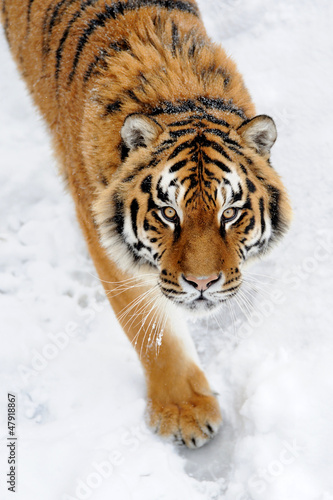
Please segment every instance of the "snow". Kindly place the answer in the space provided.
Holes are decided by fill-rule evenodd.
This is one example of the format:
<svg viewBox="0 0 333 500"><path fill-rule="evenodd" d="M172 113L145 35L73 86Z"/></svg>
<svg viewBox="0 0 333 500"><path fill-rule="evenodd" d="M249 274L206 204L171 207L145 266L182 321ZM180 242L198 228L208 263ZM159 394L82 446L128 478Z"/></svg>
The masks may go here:
<svg viewBox="0 0 333 500"><path fill-rule="evenodd" d="M174 500L189 498L196 500L333 500L333 409L332 262L333 244L332 161L330 156L333 72L331 62L333 39L331 34L332 8L331 0L276 0L227 0L223 2L199 1L207 30L234 57L260 113L274 116L279 134L271 159L288 187L294 210L294 221L288 236L269 256L248 270L248 312L235 304L217 319L193 320L190 325L202 362L214 389L218 392L224 420L220 434L206 446L196 451L177 448L151 434L144 424L145 390L142 370L134 352L117 323L99 283L77 223L72 202L58 177L44 125L35 111L11 59L3 35L0 40L0 165L0 307L1 329L0 373L0 499L12 498L13 493L7 491L7 392L17 394L17 500L117 499Z"/></svg>

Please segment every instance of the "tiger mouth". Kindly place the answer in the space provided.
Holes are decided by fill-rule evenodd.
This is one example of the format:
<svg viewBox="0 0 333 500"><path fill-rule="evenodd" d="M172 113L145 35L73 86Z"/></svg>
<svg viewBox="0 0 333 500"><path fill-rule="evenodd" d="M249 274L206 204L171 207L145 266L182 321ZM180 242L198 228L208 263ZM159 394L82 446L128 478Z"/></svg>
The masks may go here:
<svg viewBox="0 0 333 500"><path fill-rule="evenodd" d="M225 301L219 300L221 301L213 301L204 297L200 297L190 302L183 302L179 304L179 305L188 310L192 312L196 312L203 313L211 311L221 306L221 304Z"/></svg>
<svg viewBox="0 0 333 500"><path fill-rule="evenodd" d="M221 296L217 299L216 297L212 298L207 297L202 293L197 297L191 300L186 300L186 298L175 298L174 296L167 294L162 288L162 293L174 304L181 308L186 309L192 312L202 312L202 313L214 310L219 308L222 304L226 302L236 295L239 288L239 287L231 292L230 293L221 291Z"/></svg>
<svg viewBox="0 0 333 500"><path fill-rule="evenodd" d="M205 290L194 290L190 291L185 289L181 286L178 288L174 287L170 287L170 283L162 278L158 282L161 293L172 303L179 308L195 313L203 314L208 313L220 307L238 293L243 281L240 276L236 279L230 279L224 284L228 287L218 289L217 283L213 283L212 286L208 286Z"/></svg>

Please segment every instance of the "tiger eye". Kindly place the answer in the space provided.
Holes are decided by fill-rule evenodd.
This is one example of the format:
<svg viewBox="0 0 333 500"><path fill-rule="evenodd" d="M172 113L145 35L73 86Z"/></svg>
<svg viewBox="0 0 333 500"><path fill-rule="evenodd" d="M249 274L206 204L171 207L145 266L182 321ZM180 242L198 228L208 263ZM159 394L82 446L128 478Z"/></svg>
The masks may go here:
<svg viewBox="0 0 333 500"><path fill-rule="evenodd" d="M174 222L179 218L175 209L171 207L165 207L161 209L161 212L165 219L169 221Z"/></svg>
<svg viewBox="0 0 333 500"><path fill-rule="evenodd" d="M225 210L222 215L222 219L227 222L231 221L235 219L239 211L239 209L237 208L229 208Z"/></svg>

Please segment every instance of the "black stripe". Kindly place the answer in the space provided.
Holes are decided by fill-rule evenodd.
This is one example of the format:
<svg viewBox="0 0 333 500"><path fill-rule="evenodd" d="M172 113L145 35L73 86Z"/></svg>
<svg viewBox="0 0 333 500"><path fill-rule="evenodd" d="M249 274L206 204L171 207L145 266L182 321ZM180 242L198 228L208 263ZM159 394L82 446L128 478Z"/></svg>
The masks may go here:
<svg viewBox="0 0 333 500"><path fill-rule="evenodd" d="M161 160L157 158L153 158L148 165L143 164L141 168L137 171L140 171L146 168L151 168L156 166L160 161Z"/></svg>
<svg viewBox="0 0 333 500"><path fill-rule="evenodd" d="M122 141L119 147L120 151L120 153L121 161L124 162L128 156L130 150L123 141ZM134 177L133 173L132 175L128 176L127 179L129 181L133 179ZM126 178L125 181L126 183Z"/></svg>
<svg viewBox="0 0 333 500"><path fill-rule="evenodd" d="M152 216L161 224L162 224L164 228L169 228L169 226L165 223L164 222L156 213L157 212L152 212Z"/></svg>
<svg viewBox="0 0 333 500"><path fill-rule="evenodd" d="M115 102L111 102L106 105L105 108L106 115L111 114L115 112L120 110L122 104L120 100L116 100Z"/></svg>
<svg viewBox="0 0 333 500"><path fill-rule="evenodd" d="M226 235L226 228L224 223L222 222L221 221L220 228L220 234L223 239L225 239Z"/></svg>
<svg viewBox="0 0 333 500"><path fill-rule="evenodd" d="M161 187L161 182L162 178L159 178L157 185L157 197L163 202L167 203L170 201L168 196L166 192L165 194Z"/></svg>
<svg viewBox="0 0 333 500"><path fill-rule="evenodd" d="M239 280L239 277L235 277L237 278L232 278L226 282L224 283L224 287L225 286L231 283Z"/></svg>
<svg viewBox="0 0 333 500"><path fill-rule="evenodd" d="M250 192L253 193L256 191L256 187L255 186L251 180L247 178L246 181L247 187Z"/></svg>
<svg viewBox="0 0 333 500"><path fill-rule="evenodd" d="M109 48L117 52L126 51L130 51L131 49L131 47L129 43L126 39L121 39L114 42L112 42L109 44ZM140 76L143 78L145 78L142 72Z"/></svg>
<svg viewBox="0 0 333 500"><path fill-rule="evenodd" d="M202 126L202 120L205 120L212 123L229 128L230 126L225 120L219 119L207 113L203 110L202 109L202 113L193 115L186 119L174 122L173 122L167 126L172 127L174 126L177 127L185 126L191 124L196 120L200 121L199 125Z"/></svg>
<svg viewBox="0 0 333 500"><path fill-rule="evenodd" d="M191 146L197 151L203 147L209 147L217 151L223 156L230 161L232 161L231 159L224 149L221 145L215 142L208 139L207 138L204 134L197 134L192 141Z"/></svg>
<svg viewBox="0 0 333 500"><path fill-rule="evenodd" d="M234 146L228 145L227 144L228 149L232 151L241 156L244 156L244 154L241 150Z"/></svg>
<svg viewBox="0 0 333 500"><path fill-rule="evenodd" d="M169 133L172 138L177 138L188 134L192 134L198 131L194 128L184 128L186 129L181 129L173 131L170 131Z"/></svg>
<svg viewBox="0 0 333 500"><path fill-rule="evenodd" d="M140 250L144 249L152 253L153 249L143 243L139 240L135 243L134 242L133 248L139 252L140 252ZM156 254L154 255L153 256L154 259Z"/></svg>
<svg viewBox="0 0 333 500"><path fill-rule="evenodd" d="M230 173L231 171L231 169L225 165L225 164L218 160L210 158L206 153L202 152L203 158L203 160L207 163L211 163L215 165L219 168L224 172L226 173Z"/></svg>
<svg viewBox="0 0 333 500"><path fill-rule="evenodd" d="M27 34L29 34L30 29L31 15L32 3L33 5L34 0L29 0L27 8Z"/></svg>
<svg viewBox="0 0 333 500"><path fill-rule="evenodd" d="M173 173L178 171L182 168L187 164L187 160L181 160L173 165L169 170L170 173Z"/></svg>
<svg viewBox="0 0 333 500"><path fill-rule="evenodd" d="M142 104L138 97L136 95L133 90L129 89L131 90L127 90L126 92L129 97L137 103L140 104Z"/></svg>
<svg viewBox="0 0 333 500"><path fill-rule="evenodd" d="M89 79L93 73L97 65L98 65L105 60L105 59L108 54L108 52L102 49L101 49L99 54L95 56L94 61L91 62L88 67L84 74L83 79L84 83L86 83Z"/></svg>
<svg viewBox="0 0 333 500"><path fill-rule="evenodd" d="M47 40L46 39L46 34L49 21L49 16L52 9L52 3L50 3L44 15L42 26L43 41L42 48L42 53L43 57L47 55L49 51L49 39L50 37L48 33Z"/></svg>
<svg viewBox="0 0 333 500"><path fill-rule="evenodd" d="M86 83L89 79L98 65L101 65L110 54L107 50L99 49L99 53L95 56L94 60L89 65L85 73L84 74L83 81ZM110 50L118 53L122 51L130 51L131 48L129 44L124 38L115 42L111 42L108 46Z"/></svg>
<svg viewBox="0 0 333 500"><path fill-rule="evenodd" d="M180 238L181 230L181 225L178 223L176 223L174 230L174 234L173 243L175 244L178 240Z"/></svg>
<svg viewBox="0 0 333 500"><path fill-rule="evenodd" d="M171 284L177 287L179 287L179 284L176 282L169 280L165 278L161 278L161 280L164 284L165 283ZM161 273L166 275L167 273L162 271L163 272Z"/></svg>
<svg viewBox="0 0 333 500"><path fill-rule="evenodd" d="M249 224L248 225L244 230L244 234L247 234L254 228L255 224L255 217L253 216L250 220Z"/></svg>
<svg viewBox="0 0 333 500"><path fill-rule="evenodd" d="M246 118L245 114L243 110L238 108L234 105L233 106L232 100L226 101L222 99L212 98L200 97L199 96L198 101L208 108L217 109L223 111L229 112L237 115L245 119Z"/></svg>
<svg viewBox="0 0 333 500"><path fill-rule="evenodd" d="M11 44L9 38L9 19L7 10L6 5L6 0L2 0L2 7L3 25L4 31L7 42L10 48Z"/></svg>
<svg viewBox="0 0 333 500"><path fill-rule="evenodd" d="M91 19L87 27L79 39L73 61L73 66L68 78L69 83L72 82L81 54L93 33L99 28L104 27L109 20L114 19L121 15L122 16L128 11L139 10L137 9L148 7L157 7L164 8L168 10L178 10L198 16L198 9L191 3L179 0L130 0L127 2L120 1L110 5L106 5L104 11L98 12L95 17Z"/></svg>
<svg viewBox="0 0 333 500"><path fill-rule="evenodd" d="M171 154L168 158L168 160L170 160L174 158L180 153L184 150L189 148L192 147L192 140L188 141L186 141L178 145Z"/></svg>
<svg viewBox="0 0 333 500"><path fill-rule="evenodd" d="M199 43L198 40L194 35L192 38L192 42L188 50L188 57L189 59L193 58L195 53L196 49L199 49L200 45L200 41Z"/></svg>
<svg viewBox="0 0 333 500"><path fill-rule="evenodd" d="M217 136L221 137L226 144L229 145L229 144L238 148L241 148L240 144L230 138L227 133L219 129L213 129L209 128L204 132L210 133Z"/></svg>
<svg viewBox="0 0 333 500"><path fill-rule="evenodd" d="M170 139L163 141L160 145L155 151L155 155L159 155L160 154L166 150L171 148L175 143L176 141L173 139Z"/></svg>
<svg viewBox="0 0 333 500"><path fill-rule="evenodd" d="M150 195L148 200L148 204L147 207L148 211L158 208L151 194Z"/></svg>
<svg viewBox="0 0 333 500"><path fill-rule="evenodd" d="M58 85L58 80L61 64L62 58L62 54L64 47L66 41L69 35L70 30L73 25L82 15L86 9L90 6L94 5L98 0L85 0L87 2L81 3L80 9L75 12L70 20L67 25L64 31L57 49L56 54L56 65L55 78Z"/></svg>
<svg viewBox="0 0 333 500"><path fill-rule="evenodd" d="M117 196L119 195L115 195L114 198L115 210L115 214L112 219L116 226L116 230L121 236L123 232L124 222L124 218L123 214L124 210L124 204L122 200Z"/></svg>
<svg viewBox="0 0 333 500"><path fill-rule="evenodd" d="M239 249L239 255L244 261L245 259L245 254L242 249Z"/></svg>
<svg viewBox="0 0 333 500"><path fill-rule="evenodd" d="M177 25L172 20L172 53L174 57L176 54L176 49L179 45L180 40L179 37L179 31Z"/></svg>
<svg viewBox="0 0 333 500"><path fill-rule="evenodd" d="M224 178L223 180L224 184L229 185L233 195L234 192L230 182L227 178Z"/></svg>
<svg viewBox="0 0 333 500"><path fill-rule="evenodd" d="M170 123L168 126L171 127L180 127L192 124L195 119L202 119L202 116L200 115L192 115L191 117L186 119Z"/></svg>
<svg viewBox="0 0 333 500"><path fill-rule="evenodd" d="M69 35L70 30L72 26L79 17L80 19L83 9L84 11L84 6L82 6L82 9L74 14L69 22L66 27L65 31L64 31L59 43L56 53L55 79L56 79L57 84L58 86L58 81L60 70L62 59L62 54L64 46L65 43Z"/></svg>
<svg viewBox="0 0 333 500"><path fill-rule="evenodd" d="M69 6L73 4L77 0L60 0L56 5L50 18L48 29L49 38L47 39L49 40L52 34L52 31L55 25L61 22L62 17L66 12ZM61 8L66 2L68 5L67 4L60 15L59 16L59 12ZM44 28L46 31L46 23L44 19ZM51 4L50 7L51 9Z"/></svg>
<svg viewBox="0 0 333 500"><path fill-rule="evenodd" d="M238 192L233 194L232 199L232 203L234 203L241 200L243 195L243 190L240 184L238 182Z"/></svg>
<svg viewBox="0 0 333 500"><path fill-rule="evenodd" d="M239 284L238 286L234 286L227 289L222 290L221 292L223 293L232 291L240 289L239 288Z"/></svg>
<svg viewBox="0 0 333 500"><path fill-rule="evenodd" d="M231 76L224 76L224 80L223 84L225 89L226 89L230 82L231 78Z"/></svg>
<svg viewBox="0 0 333 500"><path fill-rule="evenodd" d="M243 219L247 216L247 212L243 212L240 216L234 224L233 222L233 226L236 227L240 226Z"/></svg>
<svg viewBox="0 0 333 500"><path fill-rule="evenodd" d="M262 198L260 198L259 203L260 210L261 224L261 234L263 235L265 230L266 224L265 225L264 214L264 199Z"/></svg>
<svg viewBox="0 0 333 500"><path fill-rule="evenodd" d="M270 196L269 209L272 226L272 229L277 232L281 232L282 233L285 228L281 220L280 215L280 199L281 195L280 190L275 187L267 184L267 188L269 192Z"/></svg>
<svg viewBox="0 0 333 500"><path fill-rule="evenodd" d="M187 100L185 101L177 101L177 104L169 101L165 101L158 106L152 109L150 113L151 116L162 114L175 114L187 112L192 111L204 111L203 108L197 106L193 100Z"/></svg>
<svg viewBox="0 0 333 500"><path fill-rule="evenodd" d="M206 113L206 110L197 104L192 100L187 100L185 101L177 101L177 103L173 103L169 101L165 101L151 111L151 114L155 115L162 114L176 114L191 111L193 112ZM232 104L231 100L227 101L227 102L222 99L209 99L205 97L198 97L197 100L208 109L215 109L236 114L240 117L245 118L244 112ZM226 121L225 126L229 126ZM224 126L223 120L222 122Z"/></svg>
<svg viewBox="0 0 333 500"><path fill-rule="evenodd" d="M174 294L175 295L183 295L187 293L183 291L179 291L171 289L166 288L162 286L161 285L161 289L165 292L167 292L166 295L169 293L170 295Z"/></svg>
<svg viewBox="0 0 333 500"><path fill-rule="evenodd" d="M209 170L210 169L205 168L204 171L205 176L206 176L212 181L214 181L218 183L220 182L220 179L216 178L218 177L215 177L214 173ZM217 190L214 195L216 201L217 192Z"/></svg>
<svg viewBox="0 0 333 500"><path fill-rule="evenodd" d="M222 146L214 142L210 141L208 142L210 143L206 145L210 147L213 149L218 152L223 156L230 161L233 161L223 148Z"/></svg>
<svg viewBox="0 0 333 500"><path fill-rule="evenodd" d="M264 241L266 240L262 241L259 240L254 243L255 244L249 245L245 245L245 248L248 253L252 248L258 247L260 249L264 246L266 242Z"/></svg>
<svg viewBox="0 0 333 500"><path fill-rule="evenodd" d="M151 191L151 185L152 177L153 176L149 175L141 182L141 188L142 192L146 193L150 193Z"/></svg>
<svg viewBox="0 0 333 500"><path fill-rule="evenodd" d="M249 195L248 194L246 202L243 206L242 208L244 209L248 209L250 210L252 209L252 205L251 200Z"/></svg>
<svg viewBox="0 0 333 500"><path fill-rule="evenodd" d="M137 238L137 216L139 208L139 205L137 200L135 199L133 199L130 206L131 218L132 228L136 238Z"/></svg>
<svg viewBox="0 0 333 500"><path fill-rule="evenodd" d="M230 124L224 120L217 118L209 114L205 113L203 117L206 120L212 123L230 128Z"/></svg>

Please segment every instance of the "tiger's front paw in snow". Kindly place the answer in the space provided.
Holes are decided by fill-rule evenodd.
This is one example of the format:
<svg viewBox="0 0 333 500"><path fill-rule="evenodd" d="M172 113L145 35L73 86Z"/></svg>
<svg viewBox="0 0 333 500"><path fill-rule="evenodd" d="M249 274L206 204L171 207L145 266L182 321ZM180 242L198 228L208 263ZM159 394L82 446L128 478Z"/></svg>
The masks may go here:
<svg viewBox="0 0 333 500"><path fill-rule="evenodd" d="M190 448L197 448L202 446L216 434L222 422L221 414L217 400L213 395L202 395L193 393L189 400L181 402L169 402L165 405L159 401L150 400L148 407L148 414L149 424L155 432L162 436L173 440L180 444L184 444Z"/></svg>

